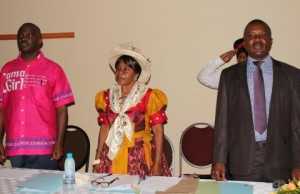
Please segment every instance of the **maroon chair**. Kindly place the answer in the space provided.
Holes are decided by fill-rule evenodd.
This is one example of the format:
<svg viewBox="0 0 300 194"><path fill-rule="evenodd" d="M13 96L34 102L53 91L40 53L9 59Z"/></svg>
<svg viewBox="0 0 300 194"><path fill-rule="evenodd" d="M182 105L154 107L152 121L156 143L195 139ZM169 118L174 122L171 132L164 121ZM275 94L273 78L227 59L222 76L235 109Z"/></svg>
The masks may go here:
<svg viewBox="0 0 300 194"><path fill-rule="evenodd" d="M207 123L194 123L185 129L182 134L180 139L179 158L179 173L181 177L183 173L182 164L183 160L189 165L195 168L204 169L211 168L213 152L213 148L214 130L212 126ZM195 177L204 178L210 178L210 172L206 174L201 174L197 173L191 174ZM184 175L190 175L189 173Z"/></svg>
<svg viewBox="0 0 300 194"><path fill-rule="evenodd" d="M85 131L81 128L78 126L72 125L67 126L67 127L65 131L64 138L64 151L65 153L70 152L72 151L75 162L75 167L76 171L80 169L85 165L85 172L88 172L89 165L90 149L90 143L89 138ZM58 162L58 166L60 170L64 170L64 162L66 155L64 155Z"/></svg>

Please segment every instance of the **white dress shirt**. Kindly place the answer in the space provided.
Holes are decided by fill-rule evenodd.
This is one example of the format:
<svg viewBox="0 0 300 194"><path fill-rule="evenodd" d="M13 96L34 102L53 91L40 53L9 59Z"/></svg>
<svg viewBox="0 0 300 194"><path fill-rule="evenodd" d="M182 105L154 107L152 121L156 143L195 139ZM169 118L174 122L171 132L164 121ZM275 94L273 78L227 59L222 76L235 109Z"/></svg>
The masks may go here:
<svg viewBox="0 0 300 194"><path fill-rule="evenodd" d="M222 69L220 67L226 63L219 57L213 60L210 60L208 64L201 69L197 76L198 81L203 85L212 89L218 89L219 82Z"/></svg>

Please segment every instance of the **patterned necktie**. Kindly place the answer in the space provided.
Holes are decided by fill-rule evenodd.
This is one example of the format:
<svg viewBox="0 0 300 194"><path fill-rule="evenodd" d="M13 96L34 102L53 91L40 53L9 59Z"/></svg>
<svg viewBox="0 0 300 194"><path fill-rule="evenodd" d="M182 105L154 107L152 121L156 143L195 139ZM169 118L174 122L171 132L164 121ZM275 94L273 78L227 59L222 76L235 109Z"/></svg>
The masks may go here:
<svg viewBox="0 0 300 194"><path fill-rule="evenodd" d="M254 61L253 63L255 64L256 68L253 78L254 80L254 115L255 129L258 133L263 134L267 127L266 108L265 91L263 77L262 71L261 68L261 63L262 65L263 61Z"/></svg>

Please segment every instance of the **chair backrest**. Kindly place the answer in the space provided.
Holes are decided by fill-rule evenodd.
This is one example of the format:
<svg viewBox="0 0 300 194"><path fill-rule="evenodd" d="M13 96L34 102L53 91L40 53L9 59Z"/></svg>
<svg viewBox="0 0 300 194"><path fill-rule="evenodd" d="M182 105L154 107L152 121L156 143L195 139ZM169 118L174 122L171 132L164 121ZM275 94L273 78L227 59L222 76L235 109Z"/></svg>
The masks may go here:
<svg viewBox="0 0 300 194"><path fill-rule="evenodd" d="M167 162L169 167L172 169L173 161L173 156L174 158L173 151L174 151L173 146L169 138L165 135L164 137L164 141L163 145L164 153L166 157Z"/></svg>
<svg viewBox="0 0 300 194"><path fill-rule="evenodd" d="M75 162L75 167L76 171L80 169L85 165L85 172L88 172L89 165L90 147L90 142L88 137L85 131L81 128L77 126L73 125L69 125L66 129L64 136L64 153L71 152L73 153L73 155ZM59 162L59 168L60 170L64 170L64 166L65 154Z"/></svg>
<svg viewBox="0 0 300 194"><path fill-rule="evenodd" d="M211 166L212 161L213 149L214 131L212 126L207 123L194 123L185 129L182 134L180 139L179 158L179 169L180 177L182 174L182 160L185 159L186 163L193 167L200 168L207 168ZM205 175L209 175L209 173Z"/></svg>

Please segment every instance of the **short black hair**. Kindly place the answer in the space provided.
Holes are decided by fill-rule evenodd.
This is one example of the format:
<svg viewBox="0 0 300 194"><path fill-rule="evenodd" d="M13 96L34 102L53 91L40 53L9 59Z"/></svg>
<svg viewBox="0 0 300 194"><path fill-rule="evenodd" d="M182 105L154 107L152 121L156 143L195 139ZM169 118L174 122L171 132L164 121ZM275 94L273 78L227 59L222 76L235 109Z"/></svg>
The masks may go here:
<svg viewBox="0 0 300 194"><path fill-rule="evenodd" d="M248 56L248 52L246 50L243 45L244 39L245 38L240 38L238 39L234 42L233 46L236 51L236 55L238 56L242 53L243 53L247 54L245 55Z"/></svg>
<svg viewBox="0 0 300 194"><path fill-rule="evenodd" d="M137 61L136 59L128 55L123 55L119 57L115 63L115 70L121 61L128 65L131 69L133 69L136 74L140 75L141 71L142 71L141 66Z"/></svg>
<svg viewBox="0 0 300 194"><path fill-rule="evenodd" d="M247 57L248 55L248 53L244 47L240 47L242 48L237 49L236 56L238 56L242 53L245 53Z"/></svg>
<svg viewBox="0 0 300 194"><path fill-rule="evenodd" d="M246 26L244 30L244 36L249 26L255 24L259 24L264 26L266 30L266 31L271 38L272 36L272 32L270 27L267 23L260 19L255 19L251 21L246 25Z"/></svg>
<svg viewBox="0 0 300 194"><path fill-rule="evenodd" d="M234 49L237 49L241 48L242 43L243 45L244 39L242 38L237 39L234 43L233 46Z"/></svg>

